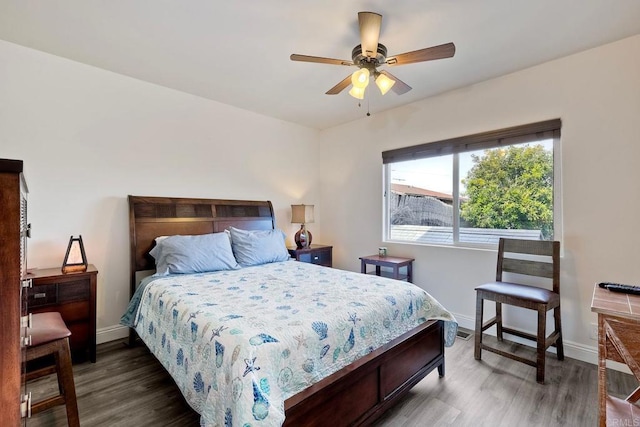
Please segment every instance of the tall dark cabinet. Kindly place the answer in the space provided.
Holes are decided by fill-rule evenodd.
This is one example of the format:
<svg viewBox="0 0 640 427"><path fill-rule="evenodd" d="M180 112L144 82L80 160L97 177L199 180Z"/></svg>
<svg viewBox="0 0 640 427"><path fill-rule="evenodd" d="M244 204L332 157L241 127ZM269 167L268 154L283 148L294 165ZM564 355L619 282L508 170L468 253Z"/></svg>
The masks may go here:
<svg viewBox="0 0 640 427"><path fill-rule="evenodd" d="M24 380L25 340L27 322L26 291L23 291L23 280L26 275L26 238L29 232L27 222L27 188L23 173L23 161L0 159L0 329L0 425L9 427L21 425L21 408L25 410L28 405Z"/></svg>

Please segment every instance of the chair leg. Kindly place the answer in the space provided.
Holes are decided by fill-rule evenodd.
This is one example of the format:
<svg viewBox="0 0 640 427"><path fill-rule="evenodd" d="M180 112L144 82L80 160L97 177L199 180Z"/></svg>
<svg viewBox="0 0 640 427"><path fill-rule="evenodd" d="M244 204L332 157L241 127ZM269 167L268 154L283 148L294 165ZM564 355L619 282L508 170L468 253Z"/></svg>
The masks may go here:
<svg viewBox="0 0 640 427"><path fill-rule="evenodd" d="M496 301L496 305L495 309L496 313L496 320L497 338L499 341L503 341L502 318L502 303Z"/></svg>
<svg viewBox="0 0 640 427"><path fill-rule="evenodd" d="M561 319L561 314L560 305L554 309L555 330L559 333L558 338L556 341L556 345L557 355L558 360L564 360L564 354L562 334Z"/></svg>
<svg viewBox="0 0 640 427"><path fill-rule="evenodd" d="M538 308L538 321L537 344L536 374L537 383L544 384L545 368L545 357L546 349L545 345L546 339L546 312L547 314L546 306L540 305Z"/></svg>
<svg viewBox="0 0 640 427"><path fill-rule="evenodd" d="M57 370L57 374L59 386L61 393L64 397L69 427L79 427L79 416L72 367L72 362L68 337L60 342L58 350L55 355Z"/></svg>
<svg viewBox="0 0 640 427"><path fill-rule="evenodd" d="M480 293L477 293L476 310L475 335L475 345L474 356L477 361L481 359L482 331L483 315L483 303L484 301Z"/></svg>

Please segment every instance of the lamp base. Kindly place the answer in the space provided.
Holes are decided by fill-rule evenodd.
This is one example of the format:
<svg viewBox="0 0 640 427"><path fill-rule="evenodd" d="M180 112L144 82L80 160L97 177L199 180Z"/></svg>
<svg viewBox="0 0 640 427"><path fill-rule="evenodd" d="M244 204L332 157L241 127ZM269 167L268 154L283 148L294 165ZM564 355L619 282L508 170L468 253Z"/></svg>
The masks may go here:
<svg viewBox="0 0 640 427"><path fill-rule="evenodd" d="M73 264L71 265L63 265L61 269L62 273L66 274L67 273L79 272L83 272L87 271L88 266L85 264Z"/></svg>
<svg viewBox="0 0 640 427"><path fill-rule="evenodd" d="M304 226L302 224L300 230L295 234L294 238L297 248L300 249L305 248L311 245L312 235L310 231L306 228L306 236Z"/></svg>

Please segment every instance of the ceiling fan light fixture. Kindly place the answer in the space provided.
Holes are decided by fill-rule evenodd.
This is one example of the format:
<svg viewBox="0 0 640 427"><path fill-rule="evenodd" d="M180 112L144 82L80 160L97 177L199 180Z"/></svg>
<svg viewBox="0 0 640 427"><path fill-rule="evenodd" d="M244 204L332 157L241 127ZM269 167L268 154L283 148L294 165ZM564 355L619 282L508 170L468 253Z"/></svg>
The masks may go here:
<svg viewBox="0 0 640 427"><path fill-rule="evenodd" d="M369 82L369 78L370 74L369 70L366 68L361 68L353 73L351 79L353 87L362 89L366 88Z"/></svg>
<svg viewBox="0 0 640 427"><path fill-rule="evenodd" d="M349 92L350 95L355 98L360 100L364 99L365 88L359 88L355 86L353 86Z"/></svg>
<svg viewBox="0 0 640 427"><path fill-rule="evenodd" d="M378 74L376 77L375 82L382 94L383 95L385 95L393 86L396 82L392 79L383 74Z"/></svg>

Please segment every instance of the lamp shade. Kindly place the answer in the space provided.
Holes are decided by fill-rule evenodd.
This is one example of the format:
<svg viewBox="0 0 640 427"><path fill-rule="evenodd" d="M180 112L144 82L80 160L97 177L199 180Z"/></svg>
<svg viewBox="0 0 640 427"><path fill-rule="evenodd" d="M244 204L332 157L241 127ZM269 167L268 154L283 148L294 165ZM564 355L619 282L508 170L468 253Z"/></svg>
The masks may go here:
<svg viewBox="0 0 640 427"><path fill-rule="evenodd" d="M291 223L298 223L302 224L309 223L314 223L314 205L307 205L301 204L299 205L291 205L292 212L292 216Z"/></svg>
<svg viewBox="0 0 640 427"><path fill-rule="evenodd" d="M383 74L378 74L375 80L375 82L378 87L383 95L385 95L392 87L395 83L395 80L391 79L390 78Z"/></svg>
<svg viewBox="0 0 640 427"><path fill-rule="evenodd" d="M355 87L363 89L366 88L369 82L369 78L370 74L369 70L365 68L361 68L353 73L351 78L352 84Z"/></svg>
<svg viewBox="0 0 640 427"><path fill-rule="evenodd" d="M349 92L350 95L355 98L360 100L364 99L365 88L358 88L354 86L351 89Z"/></svg>
<svg viewBox="0 0 640 427"><path fill-rule="evenodd" d="M69 242L63 264L61 269L63 273L78 272L83 272L87 270L88 264L81 235L77 239L71 236Z"/></svg>

